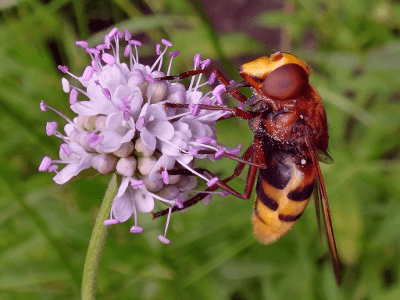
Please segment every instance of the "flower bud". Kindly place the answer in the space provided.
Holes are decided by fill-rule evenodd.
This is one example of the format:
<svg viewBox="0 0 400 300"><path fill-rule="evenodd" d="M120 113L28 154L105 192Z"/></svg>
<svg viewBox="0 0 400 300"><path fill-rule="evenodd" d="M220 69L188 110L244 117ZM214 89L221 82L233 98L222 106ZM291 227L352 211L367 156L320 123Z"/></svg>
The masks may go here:
<svg viewBox="0 0 400 300"><path fill-rule="evenodd" d="M138 168L139 172L143 175L149 175L151 171L155 165L157 161L158 160L154 157L140 157L138 161Z"/></svg>
<svg viewBox="0 0 400 300"><path fill-rule="evenodd" d="M133 152L134 148L133 142L129 141L130 142L123 143L118 150L116 150L113 154L119 157L128 157Z"/></svg>
<svg viewBox="0 0 400 300"><path fill-rule="evenodd" d="M102 115L98 115L97 117L96 115L95 128L101 131L105 128L106 128L106 124L107 116Z"/></svg>
<svg viewBox="0 0 400 300"><path fill-rule="evenodd" d="M130 86L136 87L138 85L142 83L144 83L145 79L142 72L138 69L134 69L129 75L128 83L126 83Z"/></svg>
<svg viewBox="0 0 400 300"><path fill-rule="evenodd" d="M190 190L196 187L197 185L197 178L193 176L182 176L181 179L176 185L179 189L187 191L188 190Z"/></svg>
<svg viewBox="0 0 400 300"><path fill-rule="evenodd" d="M83 131L91 131L95 130L96 126L96 124L95 126L97 116L80 116L82 115L78 116L78 120L77 124L78 128L79 129Z"/></svg>
<svg viewBox="0 0 400 300"><path fill-rule="evenodd" d="M124 176L128 176L129 177L133 176L136 170L137 162L135 158L136 157L130 156L128 157L124 157L119 159L117 164L116 167L117 172Z"/></svg>
<svg viewBox="0 0 400 300"><path fill-rule="evenodd" d="M180 104L186 104L186 90L184 85L180 83L178 83L170 85L168 93L167 99L170 100L175 103Z"/></svg>
<svg viewBox="0 0 400 300"><path fill-rule="evenodd" d="M139 152L143 154L143 156L147 156L148 157L152 155L153 155L154 151L149 149L145 146L140 138L138 139L137 139L135 143L135 148L136 152Z"/></svg>
<svg viewBox="0 0 400 300"><path fill-rule="evenodd" d="M150 83L147 92L147 96L150 101L152 104L160 102L166 99L167 91L168 93L168 86L167 82L163 81L156 81L158 82Z"/></svg>
<svg viewBox="0 0 400 300"><path fill-rule="evenodd" d="M112 154L108 154L104 155L100 154L93 157L92 162L92 167L102 174L108 174L112 172L115 168L117 163L118 158Z"/></svg>
<svg viewBox="0 0 400 300"><path fill-rule="evenodd" d="M165 199L169 200L173 200L177 198L179 194L180 193L178 188L175 186L169 185L165 185L159 192L159 196Z"/></svg>
<svg viewBox="0 0 400 300"><path fill-rule="evenodd" d="M181 179L181 175L169 175L169 184L171 185L175 184Z"/></svg>
<svg viewBox="0 0 400 300"><path fill-rule="evenodd" d="M161 179L158 179L154 181L149 178L149 176L145 175L147 176L142 176L141 179L144 183L144 184L148 191L153 192L159 191L164 185Z"/></svg>
<svg viewBox="0 0 400 300"><path fill-rule="evenodd" d="M86 151L91 152L96 152L94 148L90 147L90 143L87 139L88 134L91 134L87 131L80 131L78 137L78 142Z"/></svg>

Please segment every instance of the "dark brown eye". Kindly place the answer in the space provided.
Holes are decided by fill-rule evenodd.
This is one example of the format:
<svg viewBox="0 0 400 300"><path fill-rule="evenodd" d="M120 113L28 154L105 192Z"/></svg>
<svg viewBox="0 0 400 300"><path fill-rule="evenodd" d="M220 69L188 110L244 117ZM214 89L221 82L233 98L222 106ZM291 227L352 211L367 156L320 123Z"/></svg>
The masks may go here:
<svg viewBox="0 0 400 300"><path fill-rule="evenodd" d="M287 100L291 99L297 95L308 82L308 76L306 72L300 65L291 63L282 66L273 71L266 76L263 82L261 89L264 94L269 97L274 99L281 100Z"/></svg>

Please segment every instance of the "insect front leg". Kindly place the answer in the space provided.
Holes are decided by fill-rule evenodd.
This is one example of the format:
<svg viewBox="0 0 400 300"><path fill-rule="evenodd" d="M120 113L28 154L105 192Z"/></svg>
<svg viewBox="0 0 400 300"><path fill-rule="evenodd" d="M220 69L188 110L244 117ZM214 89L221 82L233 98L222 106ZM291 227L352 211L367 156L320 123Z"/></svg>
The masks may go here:
<svg viewBox="0 0 400 300"><path fill-rule="evenodd" d="M233 116L237 116L245 120L250 120L254 118L254 115L250 111L246 111L242 110L237 107L232 108L208 105L198 104L199 105L199 109L216 110L220 110L232 112ZM172 108L189 108L189 104L184 104L168 103L168 102L163 104L165 109Z"/></svg>
<svg viewBox="0 0 400 300"><path fill-rule="evenodd" d="M228 86L232 85L230 83L222 73L217 69L205 69L201 70L197 70L189 71L182 73L178 75L168 76L157 78L154 80L166 80L179 81L185 78L186 78L200 74L209 73L214 73L218 79L220 83L225 84L223 85ZM247 101L247 98L238 91L237 88L231 88L224 92L230 95L239 101L243 103Z"/></svg>

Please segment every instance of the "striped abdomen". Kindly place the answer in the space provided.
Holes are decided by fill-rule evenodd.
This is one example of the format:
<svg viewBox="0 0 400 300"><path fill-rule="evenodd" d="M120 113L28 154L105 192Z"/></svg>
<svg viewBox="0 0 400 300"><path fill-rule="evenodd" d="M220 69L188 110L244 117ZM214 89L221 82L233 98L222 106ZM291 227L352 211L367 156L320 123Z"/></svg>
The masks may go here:
<svg viewBox="0 0 400 300"><path fill-rule="evenodd" d="M272 151L272 153L266 156L267 169L260 169L257 184L253 218L252 221L254 234L259 241L263 243L269 243L274 241L289 231L303 212L313 191L315 178L315 170L311 161L299 158L290 153L281 151Z"/></svg>

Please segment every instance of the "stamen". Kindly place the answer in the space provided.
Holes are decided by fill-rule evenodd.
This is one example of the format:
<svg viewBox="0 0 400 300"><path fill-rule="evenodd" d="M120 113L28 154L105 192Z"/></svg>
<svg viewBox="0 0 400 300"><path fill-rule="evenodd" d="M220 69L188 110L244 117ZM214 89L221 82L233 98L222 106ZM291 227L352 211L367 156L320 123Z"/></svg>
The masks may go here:
<svg viewBox="0 0 400 300"><path fill-rule="evenodd" d="M199 114L200 110L199 105L197 104L189 104L189 108L191 112L191 115L196 117Z"/></svg>
<svg viewBox="0 0 400 300"><path fill-rule="evenodd" d="M46 133L49 137L50 136L54 135L57 130L58 125L56 121L52 121L54 122L47 122L46 125Z"/></svg>
<svg viewBox="0 0 400 300"><path fill-rule="evenodd" d="M170 220L172 210L173 209L169 208L166 224L165 228L164 235L159 235L158 237L159 241L165 244L169 244L170 242L170 241L167 237L166 239L166 235Z"/></svg>
<svg viewBox="0 0 400 300"><path fill-rule="evenodd" d="M144 184L145 183L141 180L135 180L137 181L132 181L131 184L131 186L135 188L136 187L138 187Z"/></svg>
<svg viewBox="0 0 400 300"><path fill-rule="evenodd" d="M160 44L156 44L156 54L160 56L161 54L161 45Z"/></svg>
<svg viewBox="0 0 400 300"><path fill-rule="evenodd" d="M111 56L113 55L107 53L103 53L102 56L102 60L109 65L112 66L115 64L115 60L114 56Z"/></svg>
<svg viewBox="0 0 400 300"><path fill-rule="evenodd" d="M163 183L167 185L169 184L169 179L168 172L165 170L164 170L161 172Z"/></svg>
<svg viewBox="0 0 400 300"><path fill-rule="evenodd" d="M181 209L182 207L183 209L183 203L180 199L176 199L175 202L176 206Z"/></svg>
<svg viewBox="0 0 400 300"><path fill-rule="evenodd" d="M131 46L129 44L125 46L124 52L124 56L127 57L130 55L131 50Z"/></svg>
<svg viewBox="0 0 400 300"><path fill-rule="evenodd" d="M118 32L118 28L114 27L116 28L113 28L108 34L108 36L111 40Z"/></svg>
<svg viewBox="0 0 400 300"><path fill-rule="evenodd" d="M85 81L89 81L91 79L94 72L93 67L91 66L87 66L84 71L82 76L82 80Z"/></svg>
<svg viewBox="0 0 400 300"><path fill-rule="evenodd" d="M41 164L39 166L38 170L41 172L47 171L50 166L51 162L51 158L47 156L45 156L42 160Z"/></svg>
<svg viewBox="0 0 400 300"><path fill-rule="evenodd" d="M208 182L210 180L208 179L204 176L197 172L195 170L191 168L180 160L181 159L176 158L176 161L185 168L187 169L197 176Z"/></svg>
<svg viewBox="0 0 400 300"><path fill-rule="evenodd" d="M226 151L228 154L237 155L241 152L242 148L242 144L239 144L237 148L235 149L230 149Z"/></svg>
<svg viewBox="0 0 400 300"><path fill-rule="evenodd" d="M219 181L218 177L214 177L207 182L207 186L211 187L212 186L218 181Z"/></svg>
<svg viewBox="0 0 400 300"><path fill-rule="evenodd" d="M221 98L222 93L226 90L226 86L223 84L218 85L215 89L214 89L212 93L215 98L217 99L217 103L221 105L223 105L222 96Z"/></svg>
<svg viewBox="0 0 400 300"><path fill-rule="evenodd" d="M70 93L69 97L69 101L70 105L72 105L76 103L77 101L77 97L78 93L75 88L73 88Z"/></svg>
<svg viewBox="0 0 400 300"><path fill-rule="evenodd" d="M216 74L215 73L211 73L211 74L208 81L209 84L212 85L214 84L216 78Z"/></svg>
<svg viewBox="0 0 400 300"><path fill-rule="evenodd" d="M209 194L204 198L203 203L204 205L208 205L210 202L212 198L212 194Z"/></svg>
<svg viewBox="0 0 400 300"><path fill-rule="evenodd" d="M106 96L107 100L111 100L111 93L109 89L107 88L103 88L102 91L105 96Z"/></svg>
<svg viewBox="0 0 400 300"><path fill-rule="evenodd" d="M107 49L107 45L105 44L100 44L96 46L96 49L100 51L102 51L106 49Z"/></svg>
<svg viewBox="0 0 400 300"><path fill-rule="evenodd" d="M72 154L72 150L70 148L67 144L64 143L60 145L60 147L67 156L70 156Z"/></svg>
<svg viewBox="0 0 400 300"><path fill-rule="evenodd" d="M149 82L154 83L155 81L155 80L150 74L146 74L145 79Z"/></svg>
<svg viewBox="0 0 400 300"><path fill-rule="evenodd" d="M145 123L145 118L146 117L142 116L140 117L139 117L136 123L136 129L139 131L141 131Z"/></svg>
<svg viewBox="0 0 400 300"><path fill-rule="evenodd" d="M63 66L59 65L58 68L61 72L66 73L68 72L68 67L67 66Z"/></svg>
<svg viewBox="0 0 400 300"><path fill-rule="evenodd" d="M161 43L168 47L172 47L172 43L169 41L165 39L163 39L162 38Z"/></svg>
<svg viewBox="0 0 400 300"><path fill-rule="evenodd" d="M226 148L227 147L223 147L221 148L215 153L214 157L217 159L225 152Z"/></svg>
<svg viewBox="0 0 400 300"><path fill-rule="evenodd" d="M76 41L75 43L76 45L81 47L83 48L87 48L88 46L88 42L86 41Z"/></svg>
<svg viewBox="0 0 400 300"><path fill-rule="evenodd" d="M108 219L104 221L103 224L104 225L106 226L113 225L120 223L120 221L116 219Z"/></svg>
<svg viewBox="0 0 400 300"><path fill-rule="evenodd" d="M188 153L193 156L197 155L198 153L198 149L192 148L188 150Z"/></svg>
<svg viewBox="0 0 400 300"><path fill-rule="evenodd" d="M132 226L130 229L130 233L134 233L134 234L138 233L142 233L143 232L143 228L141 227L136 226Z"/></svg>
<svg viewBox="0 0 400 300"><path fill-rule="evenodd" d="M57 170L58 170L59 167L57 165L53 165L48 168L48 172L53 172Z"/></svg>
<svg viewBox="0 0 400 300"><path fill-rule="evenodd" d="M69 81L65 78L63 76L62 81L62 88L65 93L69 93L70 89Z"/></svg>
<svg viewBox="0 0 400 300"><path fill-rule="evenodd" d="M124 29L125 37L125 39L128 43L131 38L131 35L129 31L126 29Z"/></svg>
<svg viewBox="0 0 400 300"><path fill-rule="evenodd" d="M46 105L43 100L42 102L41 100L40 105L40 109L43 111L47 111L45 110L49 109L56 113L63 118L69 123L75 126L73 122L68 118L60 112L51 107Z"/></svg>

